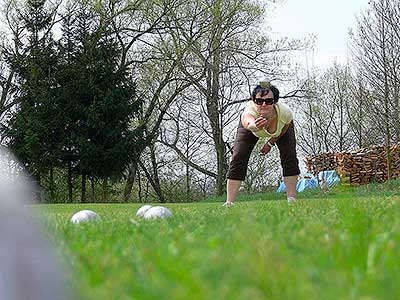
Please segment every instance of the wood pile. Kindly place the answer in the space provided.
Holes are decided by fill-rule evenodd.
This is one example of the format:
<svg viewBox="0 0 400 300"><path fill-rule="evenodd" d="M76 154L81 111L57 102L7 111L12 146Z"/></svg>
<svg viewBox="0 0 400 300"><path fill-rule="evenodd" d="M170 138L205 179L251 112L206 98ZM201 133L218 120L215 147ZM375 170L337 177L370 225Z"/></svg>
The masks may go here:
<svg viewBox="0 0 400 300"><path fill-rule="evenodd" d="M391 147L391 152L390 150L391 156L391 165L392 173L393 177L400 178L400 143L399 143L396 145Z"/></svg>
<svg viewBox="0 0 400 300"><path fill-rule="evenodd" d="M388 177L387 172L387 154L386 147L382 145L377 145L364 148L354 151L348 151L324 153L313 157L306 157L306 165L309 172L317 175L320 171L329 170L336 170L343 183L348 183L355 186L365 184L372 182L382 182L386 181ZM392 177L396 178L400 178L400 143L390 147L390 160Z"/></svg>
<svg viewBox="0 0 400 300"><path fill-rule="evenodd" d="M317 155L313 157L307 157L306 160L306 165L309 172L313 174L317 174L321 171L328 170L332 170L337 169L337 164L336 159L337 153L335 152L327 152L329 153L324 153Z"/></svg>

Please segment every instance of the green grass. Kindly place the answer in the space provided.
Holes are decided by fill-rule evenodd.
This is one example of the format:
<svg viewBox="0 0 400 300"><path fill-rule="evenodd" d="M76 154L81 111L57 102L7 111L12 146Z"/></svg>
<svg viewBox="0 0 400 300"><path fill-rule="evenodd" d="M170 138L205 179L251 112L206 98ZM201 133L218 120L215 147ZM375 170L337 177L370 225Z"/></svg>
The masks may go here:
<svg viewBox="0 0 400 300"><path fill-rule="evenodd" d="M47 217L45 224L59 253L71 271L71 281L80 294L80 299L146 299L150 300L199 299L358 299L400 299L400 291L397 286L400 281L400 193L398 184L356 188L337 187L327 192L311 191L300 195L301 202L289 206L285 201L267 201L274 199L284 199L282 195L261 194L249 196L241 195L238 204L229 208L221 207L223 198L211 199L219 203L208 202L185 204L167 204L174 214L173 218L165 220L138 220L134 215L140 204L49 205L40 207L40 213ZM93 209L103 218L97 223L74 225L68 222L74 212L84 208Z"/></svg>

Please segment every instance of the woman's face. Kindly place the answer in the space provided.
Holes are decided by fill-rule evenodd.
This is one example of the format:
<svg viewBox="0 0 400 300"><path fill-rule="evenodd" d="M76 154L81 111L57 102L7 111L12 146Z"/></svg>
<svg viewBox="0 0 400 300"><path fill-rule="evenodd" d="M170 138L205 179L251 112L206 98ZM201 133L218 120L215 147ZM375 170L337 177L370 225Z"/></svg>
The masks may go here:
<svg viewBox="0 0 400 300"><path fill-rule="evenodd" d="M270 91L265 95L263 96L262 97L260 93L256 94L255 100L254 101L257 111L261 116L266 117L270 116L274 111L274 106L273 95L272 91Z"/></svg>

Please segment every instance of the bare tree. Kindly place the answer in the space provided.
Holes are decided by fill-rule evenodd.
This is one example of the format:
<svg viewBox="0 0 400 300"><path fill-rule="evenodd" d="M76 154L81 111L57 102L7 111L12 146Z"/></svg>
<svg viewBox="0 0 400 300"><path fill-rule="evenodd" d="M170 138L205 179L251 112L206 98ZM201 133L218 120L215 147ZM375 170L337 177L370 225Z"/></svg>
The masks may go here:
<svg viewBox="0 0 400 300"><path fill-rule="evenodd" d="M367 84L366 88L369 92L369 104L372 109L371 114L373 117L373 126L378 129L379 135L374 143L384 142L388 150L391 143L399 141L398 137L399 128L400 124L399 119L399 83L398 76L400 65L400 52L398 47L400 40L400 20L391 16L399 16L400 4L398 1L390 0L376 0L370 2L369 7L361 16L358 21L358 29L356 33L352 35L353 49L355 63L362 74L363 79ZM389 178L391 172L389 151L387 151L388 172Z"/></svg>
<svg viewBox="0 0 400 300"><path fill-rule="evenodd" d="M204 130L204 125L206 117L203 114L201 107L195 104L185 105L186 103L190 103L191 99L183 95L171 108L165 121L162 126L162 130L158 141L173 151L182 163L174 166L175 169L183 168L184 172L180 172L180 176L185 178L185 191L187 199L191 199L195 188L196 189L200 186L194 182L199 182L199 174L210 177L214 183L218 175L214 172L215 162L209 150L213 147L211 138L208 131Z"/></svg>
<svg viewBox="0 0 400 300"><path fill-rule="evenodd" d="M232 123L237 122L238 112L237 106L230 104L249 95L250 89L261 77L268 76L271 80L284 74L285 57L281 54L299 47L298 43L283 39L272 43L266 34L260 30L259 25L264 14L264 7L257 3L247 0L220 0L211 2L198 0L184 6L170 16L171 32L176 53L185 48L186 53L178 63L179 70L187 80L193 83L194 87L186 91L186 96L193 100L187 103L194 108L198 105L202 108L207 119L203 126L206 138L211 138L215 152L216 172L216 191L219 195L223 193L225 185L225 177L228 165L229 151L226 130L231 130Z"/></svg>
<svg viewBox="0 0 400 300"><path fill-rule="evenodd" d="M352 87L353 79L348 66L343 66L335 62L332 67L320 74L317 70L313 70L312 75L308 74L308 79L302 84L306 90L305 98L297 98L297 104L296 111L298 114L301 130L299 130L299 144L303 152L307 155L315 155L323 152L347 150L356 146L354 142L355 131L360 121L355 113L356 108L353 104L353 91Z"/></svg>
<svg viewBox="0 0 400 300"><path fill-rule="evenodd" d="M168 30L170 25L166 20L167 16L173 13L180 6L182 1L171 0L165 1L133 1L120 0L105 2L101 7L101 12L105 21L111 23L113 29L113 33L117 38L123 53L120 60L121 65L129 66L136 81L139 96L145 100L141 116L138 122L132 124L132 128L139 126L145 129L144 143L135 150L139 158L147 147L154 153L154 144L158 136L160 126L169 107L180 93L192 84L177 75L177 64L182 58L185 49L178 53L171 50L171 40ZM123 196L125 200L129 198L140 161L133 161L127 171L126 182ZM144 173L152 177L153 188L157 191L160 201L164 201L159 184L155 157L152 158L154 165ZM145 166L141 165L143 172Z"/></svg>

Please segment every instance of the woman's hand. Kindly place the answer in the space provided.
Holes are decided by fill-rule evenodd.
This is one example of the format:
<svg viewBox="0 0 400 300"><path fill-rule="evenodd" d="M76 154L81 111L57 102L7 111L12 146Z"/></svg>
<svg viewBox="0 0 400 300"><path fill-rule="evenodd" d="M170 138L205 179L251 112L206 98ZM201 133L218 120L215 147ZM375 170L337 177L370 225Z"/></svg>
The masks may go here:
<svg viewBox="0 0 400 300"><path fill-rule="evenodd" d="M257 131L268 126L268 120L263 117L259 117L253 121L249 122L247 128L248 129L254 132L255 131Z"/></svg>
<svg viewBox="0 0 400 300"><path fill-rule="evenodd" d="M261 151L260 149L261 155L265 155L269 153L271 150L271 146L267 144L269 143L265 143L261 149Z"/></svg>

